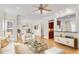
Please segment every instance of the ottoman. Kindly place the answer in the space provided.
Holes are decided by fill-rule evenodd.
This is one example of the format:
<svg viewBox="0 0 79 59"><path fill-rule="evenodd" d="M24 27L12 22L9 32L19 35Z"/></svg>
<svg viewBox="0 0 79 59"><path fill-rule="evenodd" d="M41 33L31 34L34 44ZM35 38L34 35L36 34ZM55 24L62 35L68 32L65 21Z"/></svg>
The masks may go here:
<svg viewBox="0 0 79 59"><path fill-rule="evenodd" d="M64 50L56 47L52 47L54 48L50 48L44 51L45 54L63 54L64 52Z"/></svg>

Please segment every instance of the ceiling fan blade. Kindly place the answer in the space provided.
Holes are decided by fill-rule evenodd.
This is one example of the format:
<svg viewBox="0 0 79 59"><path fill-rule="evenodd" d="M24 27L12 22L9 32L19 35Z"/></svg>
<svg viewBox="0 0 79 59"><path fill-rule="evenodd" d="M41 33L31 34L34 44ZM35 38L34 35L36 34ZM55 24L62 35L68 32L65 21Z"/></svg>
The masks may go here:
<svg viewBox="0 0 79 59"><path fill-rule="evenodd" d="M31 6L37 8L39 7L35 5L34 5Z"/></svg>
<svg viewBox="0 0 79 59"><path fill-rule="evenodd" d="M42 7L44 8L48 7L48 4L46 4Z"/></svg>
<svg viewBox="0 0 79 59"><path fill-rule="evenodd" d="M47 11L51 11L53 10L47 9L42 9Z"/></svg>
<svg viewBox="0 0 79 59"><path fill-rule="evenodd" d="M31 11L34 12L39 10L33 10L35 11Z"/></svg>

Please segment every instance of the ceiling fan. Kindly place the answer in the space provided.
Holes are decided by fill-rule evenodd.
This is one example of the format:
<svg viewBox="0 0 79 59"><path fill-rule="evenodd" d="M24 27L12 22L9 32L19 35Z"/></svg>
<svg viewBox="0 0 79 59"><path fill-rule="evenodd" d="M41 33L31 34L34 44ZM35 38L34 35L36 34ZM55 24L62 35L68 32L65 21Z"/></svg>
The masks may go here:
<svg viewBox="0 0 79 59"><path fill-rule="evenodd" d="M38 7L34 6L35 7L39 9L33 11L33 12L36 11L40 11L40 14L43 14L45 10L46 11L50 11L48 12L52 11L46 7L48 7L48 4L40 4Z"/></svg>

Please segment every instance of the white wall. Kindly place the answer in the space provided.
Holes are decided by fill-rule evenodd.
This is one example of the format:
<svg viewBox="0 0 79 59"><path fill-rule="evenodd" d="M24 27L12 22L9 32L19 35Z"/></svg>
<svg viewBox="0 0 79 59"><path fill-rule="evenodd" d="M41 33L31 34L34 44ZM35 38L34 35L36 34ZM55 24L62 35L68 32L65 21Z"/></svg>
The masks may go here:
<svg viewBox="0 0 79 59"><path fill-rule="evenodd" d="M25 25L29 25L31 28L34 35L41 36L41 25L39 20L37 20L25 19L20 18L18 21L18 28L22 30L22 26ZM34 30L34 26L37 25L38 25L38 30Z"/></svg>
<svg viewBox="0 0 79 59"><path fill-rule="evenodd" d="M49 27L48 29L49 24L48 26L49 20L54 20L54 15L47 17L42 19L41 22L44 26L44 37L48 39L48 38Z"/></svg>
<svg viewBox="0 0 79 59"><path fill-rule="evenodd" d="M67 18L63 19L65 18L59 20L61 20L61 28L59 28L59 26L57 24L57 17L55 20L55 31L72 31L77 32L77 25L76 20L76 16L69 18ZM74 28L72 28L73 26ZM74 26L75 26L76 27L74 27Z"/></svg>
<svg viewBox="0 0 79 59"><path fill-rule="evenodd" d="M38 26L38 28L36 29L33 29L34 32L34 35L39 36L41 36L41 26L40 21L35 21L33 25L33 28L35 27L34 26Z"/></svg>
<svg viewBox="0 0 79 59"><path fill-rule="evenodd" d="M77 24L77 28L78 36L77 34L78 40L78 49L79 47L79 9L76 10L76 14Z"/></svg>
<svg viewBox="0 0 79 59"><path fill-rule="evenodd" d="M6 34L7 30L7 23L5 22L4 24L4 18L5 20L5 21L10 20L14 21L13 22L13 32L12 39L10 40L15 40L16 38L16 26L17 28L16 21L17 23L16 15L9 14L5 14L7 13L2 10L0 10L0 37L3 38L7 36ZM5 25L5 29L4 27Z"/></svg>
<svg viewBox="0 0 79 59"><path fill-rule="evenodd" d="M6 32L7 34L7 21L11 21L13 24L13 29L12 27L13 31L13 32L10 40L14 40L14 42L17 38L17 20L16 15L8 14L5 16L5 36L7 36Z"/></svg>

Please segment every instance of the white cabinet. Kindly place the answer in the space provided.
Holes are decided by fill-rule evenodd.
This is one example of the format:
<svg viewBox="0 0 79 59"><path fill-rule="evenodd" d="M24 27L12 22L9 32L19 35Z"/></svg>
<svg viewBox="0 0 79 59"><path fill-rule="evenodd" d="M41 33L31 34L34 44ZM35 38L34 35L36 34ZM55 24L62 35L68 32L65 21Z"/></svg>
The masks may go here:
<svg viewBox="0 0 79 59"><path fill-rule="evenodd" d="M75 47L76 46L77 47L76 43L77 45L77 43L76 39L69 38L61 37L55 37L55 42L57 42L71 47Z"/></svg>

